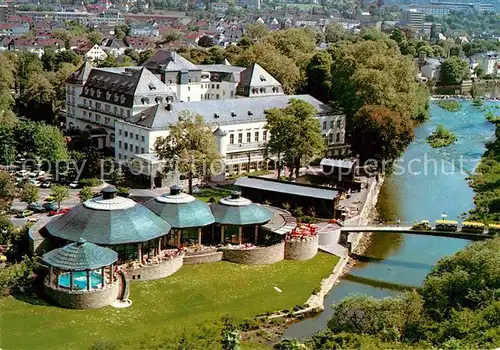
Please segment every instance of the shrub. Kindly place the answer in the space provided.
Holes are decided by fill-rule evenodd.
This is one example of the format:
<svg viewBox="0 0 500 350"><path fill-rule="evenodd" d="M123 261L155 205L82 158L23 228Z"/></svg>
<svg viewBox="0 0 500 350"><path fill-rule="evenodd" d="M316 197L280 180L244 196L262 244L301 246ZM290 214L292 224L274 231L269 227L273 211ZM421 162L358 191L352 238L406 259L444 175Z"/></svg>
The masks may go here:
<svg viewBox="0 0 500 350"><path fill-rule="evenodd" d="M461 103L459 101L449 100L440 100L438 104L440 107L448 111L453 112L459 111L461 107Z"/></svg>
<svg viewBox="0 0 500 350"><path fill-rule="evenodd" d="M500 234L500 224L489 224L488 227L488 233L492 235L496 235Z"/></svg>
<svg viewBox="0 0 500 350"><path fill-rule="evenodd" d="M239 329L244 332L257 329L259 328L259 322L253 318L247 318L242 321L241 321L239 325Z"/></svg>
<svg viewBox="0 0 500 350"><path fill-rule="evenodd" d="M463 232L474 233L483 233L484 231L484 224L480 222L464 221L462 225L462 230Z"/></svg>
<svg viewBox="0 0 500 350"><path fill-rule="evenodd" d="M441 231L449 231L453 232L457 231L458 226L458 222L453 220L437 220L436 223L436 230Z"/></svg>
<svg viewBox="0 0 500 350"><path fill-rule="evenodd" d="M14 293L23 293L31 288L36 278L36 272L38 265L36 258L30 258L25 256L22 262L10 265L0 270L0 295L6 295Z"/></svg>
<svg viewBox="0 0 500 350"><path fill-rule="evenodd" d="M427 231L431 230L432 229L430 226L428 221L427 220L423 220L420 222L415 223L412 227L412 230Z"/></svg>
<svg viewBox="0 0 500 350"><path fill-rule="evenodd" d="M117 187L117 194L118 196L127 197L130 195L130 189L126 187Z"/></svg>
<svg viewBox="0 0 500 350"><path fill-rule="evenodd" d="M85 179L82 179L79 181L79 185L83 187L94 187L98 186L102 183L100 179L96 178L89 178Z"/></svg>
<svg viewBox="0 0 500 350"><path fill-rule="evenodd" d="M474 98L472 101L472 105L478 107L483 105L483 100L479 98Z"/></svg>
<svg viewBox="0 0 500 350"><path fill-rule="evenodd" d="M312 292L313 295L315 295L319 294L321 290L319 286L318 286L314 288Z"/></svg>

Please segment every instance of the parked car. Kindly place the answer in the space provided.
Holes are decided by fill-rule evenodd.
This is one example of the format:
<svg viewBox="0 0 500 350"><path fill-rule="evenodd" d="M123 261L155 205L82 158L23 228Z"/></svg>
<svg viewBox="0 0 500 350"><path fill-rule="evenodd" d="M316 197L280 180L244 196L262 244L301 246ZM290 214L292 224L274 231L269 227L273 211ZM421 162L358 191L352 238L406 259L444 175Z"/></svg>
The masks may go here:
<svg viewBox="0 0 500 350"><path fill-rule="evenodd" d="M23 218L28 217L34 214L34 211L30 210L24 210L17 213L19 214L15 215L19 218Z"/></svg>
<svg viewBox="0 0 500 350"><path fill-rule="evenodd" d="M45 188L50 188L52 184L51 181L44 181L41 185L40 187Z"/></svg>
<svg viewBox="0 0 500 350"><path fill-rule="evenodd" d="M16 175L24 177L25 176L29 174L30 172L28 170L22 169L24 170L20 170L16 172Z"/></svg>
<svg viewBox="0 0 500 350"><path fill-rule="evenodd" d="M69 208L65 208L63 209L57 210L53 210L49 212L48 216L61 215L65 214L71 209Z"/></svg>
<svg viewBox="0 0 500 350"><path fill-rule="evenodd" d="M57 204L54 202L45 202L47 203L43 203L43 205L42 205L45 210L52 211L57 210Z"/></svg>
<svg viewBox="0 0 500 350"><path fill-rule="evenodd" d="M45 175L46 172L42 170L38 170L37 172L36 170L36 176L40 177Z"/></svg>
<svg viewBox="0 0 500 350"><path fill-rule="evenodd" d="M29 172L28 175L29 177L33 178L37 177L37 172L35 171L31 172Z"/></svg>
<svg viewBox="0 0 500 350"><path fill-rule="evenodd" d="M30 217L29 219L28 217L28 222L33 223L39 222L38 221L39 219L35 217Z"/></svg>
<svg viewBox="0 0 500 350"><path fill-rule="evenodd" d="M43 212L45 210L44 206L40 203L31 203L28 208L36 212Z"/></svg>
<svg viewBox="0 0 500 350"><path fill-rule="evenodd" d="M79 183L76 181L74 181L70 183L69 186L69 187L74 189L79 187Z"/></svg>
<svg viewBox="0 0 500 350"><path fill-rule="evenodd" d="M32 179L34 180L30 180L31 184L32 184L37 187L40 187L42 183L40 181L36 180Z"/></svg>

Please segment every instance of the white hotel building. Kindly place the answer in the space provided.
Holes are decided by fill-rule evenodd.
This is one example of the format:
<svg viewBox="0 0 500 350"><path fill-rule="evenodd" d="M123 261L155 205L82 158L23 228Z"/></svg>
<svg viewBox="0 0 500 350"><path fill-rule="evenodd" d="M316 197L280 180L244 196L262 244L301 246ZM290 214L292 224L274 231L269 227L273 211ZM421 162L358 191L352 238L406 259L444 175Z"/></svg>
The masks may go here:
<svg viewBox="0 0 500 350"><path fill-rule="evenodd" d="M261 67L256 64L248 68L236 67L228 64L196 66L176 53L160 51L141 67L117 68L92 68L87 62L68 78L66 84L67 128L85 131L95 147L112 149L116 161L140 165L141 172L153 182L162 163L153 151L156 138L168 136L168 124L176 122L180 113L186 111L203 116L212 127L227 172L249 172L267 167L269 161L263 158L263 146L270 136L265 129L265 111L271 108L284 108L291 98L303 99L316 107L324 138L329 148L327 156L344 156L348 150L345 141L345 115L339 113L309 95L285 96L281 84ZM223 180L223 175L213 179Z"/></svg>

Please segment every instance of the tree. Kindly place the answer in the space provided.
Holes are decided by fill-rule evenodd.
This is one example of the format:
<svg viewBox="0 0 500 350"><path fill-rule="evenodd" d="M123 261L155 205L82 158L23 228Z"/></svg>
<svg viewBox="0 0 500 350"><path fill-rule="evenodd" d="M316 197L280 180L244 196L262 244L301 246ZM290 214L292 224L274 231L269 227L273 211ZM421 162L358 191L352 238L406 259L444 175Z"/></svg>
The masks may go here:
<svg viewBox="0 0 500 350"><path fill-rule="evenodd" d="M193 179L195 175L207 177L211 174L211 169L220 158L214 136L210 127L200 115L192 115L187 112L182 112L177 123L173 123L168 126L169 135L166 137L159 137L155 143L155 150L161 159L170 161L167 170L175 170L185 174L188 179L189 185L189 193L192 193Z"/></svg>
<svg viewBox="0 0 500 350"><path fill-rule="evenodd" d="M274 108L266 111L266 130L268 130L270 135L269 140L265 146L265 155L276 155L278 162L278 180L280 177L280 165L282 157L290 169L289 177L292 178L293 174L293 169L295 169L295 175L298 176L301 162L323 152L325 147L319 122L315 117L317 111L310 103L297 99L290 99L289 105L281 109Z"/></svg>
<svg viewBox="0 0 500 350"><path fill-rule="evenodd" d="M449 51L449 56L453 56L460 57L463 55L462 47L459 45L455 45L451 47Z"/></svg>
<svg viewBox="0 0 500 350"><path fill-rule="evenodd" d="M61 131L57 127L40 123L39 124L36 130L35 139L35 146L36 154L40 157L50 162L54 162L68 159L67 147L65 139Z"/></svg>
<svg viewBox="0 0 500 350"><path fill-rule="evenodd" d="M339 41L344 40L348 37L349 33L348 31L342 24L338 23L331 23L327 25L326 24L324 35L325 33L325 38L326 42L331 43L333 43Z"/></svg>
<svg viewBox="0 0 500 350"><path fill-rule="evenodd" d="M239 65L247 67L254 63L258 63L261 66L281 83L286 94L293 94L302 85L303 77L299 68L293 59L284 54L270 43L262 43L260 42L252 45L240 55L238 56L233 64ZM297 56L301 55L296 51Z"/></svg>
<svg viewBox="0 0 500 350"><path fill-rule="evenodd" d="M426 278L422 291L426 309L431 317L437 321L443 320L451 316L452 310L467 308L474 310L484 307L495 300L500 300L500 237L490 240L474 243L452 256L441 259Z"/></svg>
<svg viewBox="0 0 500 350"><path fill-rule="evenodd" d="M182 32L179 31L175 29L170 29L165 33L163 35L163 41L162 39L161 43L166 44L167 43L176 41L181 39L183 35Z"/></svg>
<svg viewBox="0 0 500 350"><path fill-rule="evenodd" d="M123 180L123 176L122 172L118 169L117 169L113 171L110 176L110 183L116 186L120 185L121 184Z"/></svg>
<svg viewBox="0 0 500 350"><path fill-rule="evenodd" d="M93 198L94 193L93 192L91 187L85 186L79 192L80 202L83 203L88 200Z"/></svg>
<svg viewBox="0 0 500 350"><path fill-rule="evenodd" d="M307 83L306 87L306 91L310 94L324 103L328 103L330 99L331 81L331 72L332 58L327 52L321 51L313 56L306 68Z"/></svg>
<svg viewBox="0 0 500 350"><path fill-rule="evenodd" d="M0 214L0 245L6 245L10 242L12 238L16 233L16 229L8 216Z"/></svg>
<svg viewBox="0 0 500 350"><path fill-rule="evenodd" d="M365 295L349 296L332 306L333 312L332 318L328 322L328 329L335 333L349 332L350 333L375 335L385 341L401 341L414 336L413 330L418 329L423 320L423 301L421 296L414 291L406 294L398 298L392 298L376 299Z"/></svg>
<svg viewBox="0 0 500 350"><path fill-rule="evenodd" d="M37 187L30 183L26 183L23 187L21 194L21 201L27 203L28 205L32 203L34 203L38 201L40 196L39 194L39 190Z"/></svg>
<svg viewBox="0 0 500 350"><path fill-rule="evenodd" d="M4 171L0 171L0 212L6 210L10 209L10 204L15 195L16 188L12 176L8 172Z"/></svg>
<svg viewBox="0 0 500 350"><path fill-rule="evenodd" d="M257 23L249 24L245 27L245 35L251 39L254 40L259 40L265 37L269 32L265 24L260 22L255 22Z"/></svg>
<svg viewBox="0 0 500 350"><path fill-rule="evenodd" d="M0 164L10 165L15 160L16 150L15 146L16 144L14 136L14 132L12 127L1 123L0 126Z"/></svg>
<svg viewBox="0 0 500 350"><path fill-rule="evenodd" d="M364 160L369 159L376 160L378 169L381 169L383 161L391 162L398 158L409 144L413 138L413 126L409 118L403 116L384 107L371 105L366 105L357 113L353 121L353 128L352 135L354 152L360 154Z"/></svg>
<svg viewBox="0 0 500 350"><path fill-rule="evenodd" d="M208 35L205 35L198 39L198 45L202 47L211 47L215 45L215 41L213 37Z"/></svg>
<svg viewBox="0 0 500 350"><path fill-rule="evenodd" d="M49 71L54 71L56 68L56 63L57 65L56 59L56 55L55 51L51 48L48 48L44 49L44 52L41 57L41 62L42 60L44 70Z"/></svg>
<svg viewBox="0 0 500 350"><path fill-rule="evenodd" d="M60 209L60 205L62 201L69 198L69 188L65 186L55 184L51 186L51 195L54 199L54 200L58 205L58 209Z"/></svg>
<svg viewBox="0 0 500 350"><path fill-rule="evenodd" d="M93 31L88 34L87 35L87 39L92 43L98 45L100 45L103 39L103 35L99 32L95 31Z"/></svg>
<svg viewBox="0 0 500 350"><path fill-rule="evenodd" d="M20 96L20 101L23 107L22 112L32 120L45 121L52 122L54 117L55 107L54 103L57 99L57 95L53 85L51 84L50 74L39 72L32 72L28 78L24 89Z"/></svg>
<svg viewBox="0 0 500 350"><path fill-rule="evenodd" d="M461 84L462 80L466 79L469 74L469 68L468 63L464 61L457 57L450 57L444 61L441 65L440 76L442 85L456 85Z"/></svg>

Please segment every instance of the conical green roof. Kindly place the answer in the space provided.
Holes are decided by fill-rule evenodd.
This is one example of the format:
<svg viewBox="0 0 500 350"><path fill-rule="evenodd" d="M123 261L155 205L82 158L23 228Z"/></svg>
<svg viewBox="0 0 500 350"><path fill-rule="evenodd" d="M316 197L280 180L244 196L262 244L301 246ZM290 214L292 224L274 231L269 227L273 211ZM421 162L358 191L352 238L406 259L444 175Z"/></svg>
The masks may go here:
<svg viewBox="0 0 500 350"><path fill-rule="evenodd" d="M64 270L75 271L92 270L107 266L117 261L118 255L116 252L108 248L98 246L98 245L88 242L87 242L82 238L77 242L69 244L61 248L53 250L43 255L43 261L49 265Z"/></svg>
<svg viewBox="0 0 500 350"><path fill-rule="evenodd" d="M239 226L261 224L265 223L272 219L273 215L272 211L271 211L266 208L256 204L245 198L240 197L239 193L233 193L231 196L221 199L219 203L211 206L212 212L215 218L215 222L219 224L230 225L235 225Z"/></svg>
<svg viewBox="0 0 500 350"><path fill-rule="evenodd" d="M115 192L104 191L103 196L91 199L82 204L75 206L67 213L49 222L43 229L52 236L71 241L76 241L81 237L90 242L103 245L108 245L143 242L165 235L170 231L171 226L150 210L128 198L117 197Z"/></svg>
<svg viewBox="0 0 500 350"><path fill-rule="evenodd" d="M214 223L214 217L208 204L190 195L181 192L181 188L177 186L171 186L170 193L151 199L143 205L158 215L175 229L182 229L199 227L203 227Z"/></svg>

